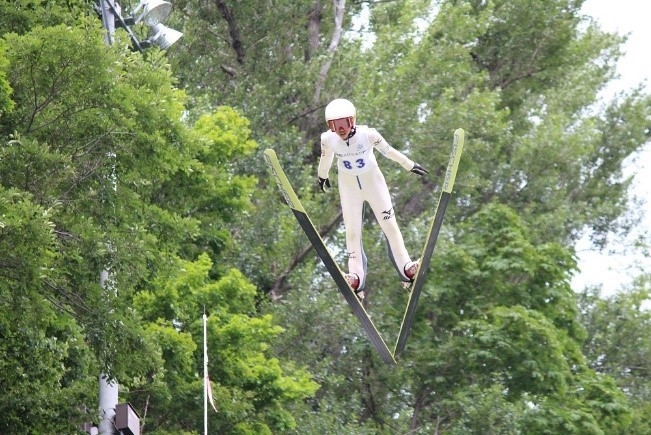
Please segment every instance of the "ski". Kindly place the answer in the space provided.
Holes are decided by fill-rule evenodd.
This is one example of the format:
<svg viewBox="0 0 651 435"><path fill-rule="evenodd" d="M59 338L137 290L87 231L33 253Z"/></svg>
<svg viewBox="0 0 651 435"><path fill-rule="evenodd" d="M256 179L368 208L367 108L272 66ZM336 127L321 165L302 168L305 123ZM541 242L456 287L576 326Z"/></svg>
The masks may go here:
<svg viewBox="0 0 651 435"><path fill-rule="evenodd" d="M385 364L396 364L394 357L373 323L365 309L344 277L342 272L336 263L302 205L281 166L274 150L266 148L264 155L269 171L274 178L287 204L290 208L301 227L347 302L361 323L370 340L377 350Z"/></svg>
<svg viewBox="0 0 651 435"><path fill-rule="evenodd" d="M403 318L398 338L393 354L396 358L404 349L406 341L412 327L415 313L422 288L427 274L443 219L451 194L454 184L459 163L463 148L465 136L464 130L460 128L455 130L452 150L446 172L445 178L439 199L434 218L429 230L421 257L420 265L411 288L409 299Z"/></svg>

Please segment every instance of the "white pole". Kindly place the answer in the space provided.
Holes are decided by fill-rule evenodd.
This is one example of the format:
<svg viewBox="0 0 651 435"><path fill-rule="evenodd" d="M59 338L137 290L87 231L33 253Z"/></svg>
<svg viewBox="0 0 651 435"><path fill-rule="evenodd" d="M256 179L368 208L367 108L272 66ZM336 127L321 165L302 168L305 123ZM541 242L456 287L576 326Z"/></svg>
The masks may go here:
<svg viewBox="0 0 651 435"><path fill-rule="evenodd" d="M114 32L115 32L115 15L113 11L114 10L119 14L121 10L119 5L111 0L100 0L100 4L102 19L103 26L106 31L105 37L105 41L108 45L112 45Z"/></svg>
<svg viewBox="0 0 651 435"><path fill-rule="evenodd" d="M208 367L207 344L207 317L205 313L203 315L203 334L204 356L204 435L208 435L208 388L210 388L208 381Z"/></svg>
<svg viewBox="0 0 651 435"><path fill-rule="evenodd" d="M115 412L118 402L118 384L115 382L108 382L106 374L99 374L99 422L98 429L100 435L113 435L115 432ZM113 41L113 35L115 31L115 15L113 11L120 13L119 5L111 0L100 0L103 27L106 31L105 38L105 42L110 46ZM109 281L109 274L108 270L103 270L100 275L100 285L106 294L111 289L116 292L115 288Z"/></svg>
<svg viewBox="0 0 651 435"><path fill-rule="evenodd" d="M205 312L203 315L203 431L204 435L208 435L208 388L210 388L210 385L208 385L208 334L206 324L207 318Z"/></svg>
<svg viewBox="0 0 651 435"><path fill-rule="evenodd" d="M115 412L118 402L118 386L117 382L109 382L106 375L102 373L99 376L99 425L98 427L100 435L114 435ZM100 285L105 293L112 289L116 293L115 287L108 281L109 277L109 271L103 270L100 275Z"/></svg>
<svg viewBox="0 0 651 435"><path fill-rule="evenodd" d="M116 408L118 401L118 384L111 382L109 382L106 375L100 373L99 378L99 397L100 419L98 429L99 434L102 435L114 434L114 427Z"/></svg>

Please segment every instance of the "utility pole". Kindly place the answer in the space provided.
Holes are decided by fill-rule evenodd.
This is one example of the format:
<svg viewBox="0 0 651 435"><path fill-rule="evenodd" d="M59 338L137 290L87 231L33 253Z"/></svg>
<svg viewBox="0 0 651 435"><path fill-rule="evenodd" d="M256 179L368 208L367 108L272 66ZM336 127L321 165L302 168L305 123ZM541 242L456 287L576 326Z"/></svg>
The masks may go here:
<svg viewBox="0 0 651 435"><path fill-rule="evenodd" d="M112 45L113 41L113 37L115 30L115 23L116 15L114 11L119 15L121 13L120 6L112 0L100 0L100 7L101 15L103 26L106 31L105 37L105 41L108 45Z"/></svg>
<svg viewBox="0 0 651 435"><path fill-rule="evenodd" d="M118 384L114 381L110 381L106 374L100 372L99 379L99 417L100 419L98 428L99 430L99 435L114 435L116 410L118 403ZM100 275L100 285L106 293L112 286L108 284L109 274L108 270L103 270Z"/></svg>
<svg viewBox="0 0 651 435"><path fill-rule="evenodd" d="M114 435L116 409L118 402L118 384L115 382L111 382L106 374L100 372L99 379L99 417L100 419L98 427L99 435ZM120 14L120 7L111 0L100 0L101 15L103 26L106 31L105 36L105 41L108 45L112 45L115 29L115 14ZM108 284L109 276L108 270L103 270L100 275L100 285L106 294L112 286Z"/></svg>
<svg viewBox="0 0 651 435"><path fill-rule="evenodd" d="M102 25L106 32L104 38L107 45L113 45L116 22L128 32L135 49L142 51L143 45L150 46L155 43L163 49L167 48L181 37L182 33L159 24L170 14L171 4L164 0L141 0L137 10L143 9L142 14L135 20L130 17L125 20L121 14L121 8L115 0L97 0L102 21ZM135 435L139 434L139 424L137 415L129 404L127 408L122 405L118 416L118 386L117 381L109 379L108 374L100 373L99 378L99 424L97 428L93 427L89 433L101 435L114 435L118 432ZM108 264L105 269L101 271L99 279L106 298L117 296L117 288L110 278L110 267ZM146 41L140 42L130 27L141 20L150 27L156 33ZM117 190L117 180L114 173L112 177L114 190ZM109 153L114 159L115 154ZM118 419L120 424L115 425Z"/></svg>

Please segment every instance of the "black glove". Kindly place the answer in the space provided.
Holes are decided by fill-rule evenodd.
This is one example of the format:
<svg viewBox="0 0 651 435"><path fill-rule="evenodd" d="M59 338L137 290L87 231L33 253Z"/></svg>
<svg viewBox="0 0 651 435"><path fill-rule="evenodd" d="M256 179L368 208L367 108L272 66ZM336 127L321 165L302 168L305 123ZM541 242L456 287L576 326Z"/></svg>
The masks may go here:
<svg viewBox="0 0 651 435"><path fill-rule="evenodd" d="M413 168L410 171L418 175L423 176L426 174L429 174L429 172L424 168L418 164L415 163Z"/></svg>
<svg viewBox="0 0 651 435"><path fill-rule="evenodd" d="M324 193L326 191L325 188L326 187L330 188L331 186L329 179L330 178L324 178L318 177L318 180L320 188Z"/></svg>

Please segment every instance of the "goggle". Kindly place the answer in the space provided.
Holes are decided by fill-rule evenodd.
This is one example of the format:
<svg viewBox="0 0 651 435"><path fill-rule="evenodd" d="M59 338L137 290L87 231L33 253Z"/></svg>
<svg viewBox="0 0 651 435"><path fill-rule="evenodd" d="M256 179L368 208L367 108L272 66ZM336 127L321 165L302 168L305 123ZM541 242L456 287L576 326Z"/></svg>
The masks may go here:
<svg viewBox="0 0 651 435"><path fill-rule="evenodd" d="M353 118L351 117L347 117L345 118L341 118L327 121L329 129L334 132L336 132L341 128L348 129L353 127Z"/></svg>

